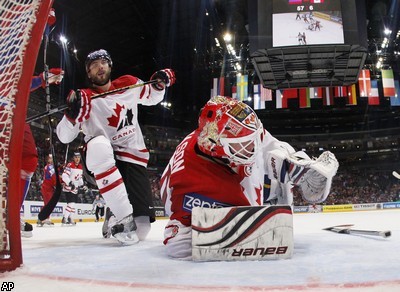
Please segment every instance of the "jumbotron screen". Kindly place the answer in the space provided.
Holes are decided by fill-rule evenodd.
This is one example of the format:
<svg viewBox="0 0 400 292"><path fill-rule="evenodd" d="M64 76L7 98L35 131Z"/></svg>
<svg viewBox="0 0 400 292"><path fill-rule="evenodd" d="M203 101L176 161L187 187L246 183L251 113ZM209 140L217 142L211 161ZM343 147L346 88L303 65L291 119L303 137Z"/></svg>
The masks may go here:
<svg viewBox="0 0 400 292"><path fill-rule="evenodd" d="M272 33L273 47L310 45L329 44L344 44L344 38L340 0L273 0L272 4L273 8L272 17Z"/></svg>

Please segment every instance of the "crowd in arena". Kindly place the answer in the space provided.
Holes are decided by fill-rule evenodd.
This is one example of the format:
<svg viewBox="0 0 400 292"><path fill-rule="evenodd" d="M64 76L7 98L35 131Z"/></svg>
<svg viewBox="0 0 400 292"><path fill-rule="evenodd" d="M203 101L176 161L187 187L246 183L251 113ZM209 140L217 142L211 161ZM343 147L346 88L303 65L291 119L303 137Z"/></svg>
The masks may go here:
<svg viewBox="0 0 400 292"><path fill-rule="evenodd" d="M400 201L400 181L391 175L391 171L364 169L347 169L344 167L339 167L339 171L333 180L330 194L327 199L323 204L327 205L368 203ZM174 132L168 131L169 134L154 127L145 127L144 133L150 132L147 136L153 139L146 139L153 157L150 161L149 176L155 206L163 206L160 193L160 180L161 174L171 154L171 151L177 146L179 139ZM39 157L39 165L34 175L27 198L28 200L41 201L42 199L40 191L41 184L43 180L43 169L45 165L45 158L49 151L48 141L45 139L38 139L37 145ZM98 192L95 186L89 185L88 191L81 191L78 196L78 203L92 203L95 196ZM59 168L61 171L65 161L66 145L57 142L55 149ZM298 206L307 205L300 196L294 196L294 204ZM63 202L63 197L59 200Z"/></svg>

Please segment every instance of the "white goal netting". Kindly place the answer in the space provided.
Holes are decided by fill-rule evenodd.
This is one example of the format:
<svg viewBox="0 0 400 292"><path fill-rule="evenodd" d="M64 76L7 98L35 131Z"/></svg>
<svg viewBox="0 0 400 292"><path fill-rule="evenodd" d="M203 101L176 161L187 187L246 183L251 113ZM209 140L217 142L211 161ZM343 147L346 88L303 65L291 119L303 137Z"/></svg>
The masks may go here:
<svg viewBox="0 0 400 292"><path fill-rule="evenodd" d="M18 228L19 233L20 226L11 225L9 221L9 200L17 200L18 203L21 198L8 197L10 178L21 170L15 170L11 172L10 160L12 160L10 152L10 144L13 145L12 141L13 137L13 130L23 126L25 122L18 114L18 120L16 120L16 112L25 109L24 118L26 111L26 106L30 83L20 81L28 78L31 79L35 61L37 56L37 52L40 45L40 38L33 38L36 33L42 34L46 20L42 21L38 21L39 14L42 16L47 14L52 1L48 0L0 0L0 184L0 263L9 257L13 247L9 236L11 228ZM36 31L37 26L41 27ZM31 64L26 67L26 63ZM19 217L19 208L17 211Z"/></svg>

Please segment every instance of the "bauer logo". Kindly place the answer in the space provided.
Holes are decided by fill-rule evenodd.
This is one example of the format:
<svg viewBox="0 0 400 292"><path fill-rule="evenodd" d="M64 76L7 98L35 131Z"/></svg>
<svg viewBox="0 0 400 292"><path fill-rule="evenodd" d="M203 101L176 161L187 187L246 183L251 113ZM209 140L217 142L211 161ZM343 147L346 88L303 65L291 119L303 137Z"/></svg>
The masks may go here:
<svg viewBox="0 0 400 292"><path fill-rule="evenodd" d="M183 203L183 209L188 212L191 212L194 207L215 208L219 208L228 207L231 205L226 204L216 201L204 196L195 193L191 193L185 195Z"/></svg>

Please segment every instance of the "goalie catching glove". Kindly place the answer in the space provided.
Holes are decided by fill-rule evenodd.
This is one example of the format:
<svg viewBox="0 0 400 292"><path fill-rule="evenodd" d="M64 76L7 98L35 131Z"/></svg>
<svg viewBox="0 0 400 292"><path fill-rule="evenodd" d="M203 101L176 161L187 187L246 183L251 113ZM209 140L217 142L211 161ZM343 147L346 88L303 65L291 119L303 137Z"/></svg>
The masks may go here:
<svg viewBox="0 0 400 292"><path fill-rule="evenodd" d="M76 90L78 91L71 90L67 98L67 104L68 108L66 109L65 114L69 121L74 124L76 123L80 123L87 120L90 116L91 104L91 99L89 95L83 90Z"/></svg>
<svg viewBox="0 0 400 292"><path fill-rule="evenodd" d="M304 200L312 204L323 202L327 197L330 191L332 180L337 171L339 164L333 153L326 151L321 154L317 159L311 159L305 152L301 151L290 153L286 148L281 148L271 151L268 155L268 165L267 165L269 173L274 176L270 179L275 179L284 184L291 183L299 190Z"/></svg>
<svg viewBox="0 0 400 292"><path fill-rule="evenodd" d="M159 82L151 85L156 89L156 90L161 91L165 89L165 87L169 87L173 85L175 83L176 79L174 71L171 69L164 69L156 72L151 76L150 80L158 80Z"/></svg>

